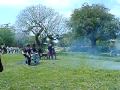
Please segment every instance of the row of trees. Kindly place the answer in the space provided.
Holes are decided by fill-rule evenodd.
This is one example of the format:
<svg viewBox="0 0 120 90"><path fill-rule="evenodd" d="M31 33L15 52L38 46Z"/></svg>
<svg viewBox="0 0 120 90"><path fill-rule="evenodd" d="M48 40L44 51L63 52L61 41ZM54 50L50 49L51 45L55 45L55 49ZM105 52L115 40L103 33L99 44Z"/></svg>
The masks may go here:
<svg viewBox="0 0 120 90"><path fill-rule="evenodd" d="M7 46L17 46L21 47L25 45L27 43L34 43L35 41L34 40L34 36L30 36L23 33L18 33L14 32L16 31L14 27L9 25L10 24L5 24L7 25L1 25L0 28L0 45L5 44Z"/></svg>
<svg viewBox="0 0 120 90"><path fill-rule="evenodd" d="M7 38L8 36L12 36L11 38L7 39L9 41L5 42L3 42L9 45L7 42L12 41L8 39L12 39L14 42L13 36L15 36L16 45L21 45L27 43L26 41L32 42L36 42L36 44L42 48L47 39L49 39L49 43L52 43L53 40L57 39L61 42L59 44L62 46L68 46L73 41L76 39L79 40L79 38L84 37L90 40L92 48L94 48L97 46L97 42L105 42L110 40L111 39L116 39L120 32L120 20L110 13L108 8L106 8L102 5L96 4L91 5L85 4L83 4L81 8L75 9L70 18L70 20L68 20L54 10L41 5L32 6L28 7L21 11L17 18L16 24L17 28L17 34L11 33L13 34L9 35L6 34ZM0 32L0 38L1 42L4 41L5 41L3 37ZM0 31L4 31L5 33L6 29L7 28L1 28ZM26 40L24 42L22 41L23 39L21 38L26 38L23 40ZM6 30L8 31L12 32L10 30Z"/></svg>

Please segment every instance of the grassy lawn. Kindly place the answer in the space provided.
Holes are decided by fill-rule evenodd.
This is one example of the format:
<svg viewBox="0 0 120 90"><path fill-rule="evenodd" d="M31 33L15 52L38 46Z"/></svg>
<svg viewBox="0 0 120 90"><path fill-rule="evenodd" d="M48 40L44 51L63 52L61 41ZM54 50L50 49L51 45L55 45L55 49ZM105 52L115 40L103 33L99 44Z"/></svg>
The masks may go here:
<svg viewBox="0 0 120 90"><path fill-rule="evenodd" d="M29 66L24 64L24 57L21 55L6 55L2 56L2 61L4 65L4 72L0 73L0 90L120 90L120 72L119 70L115 70L110 68L106 68L107 63L110 63L107 61L113 61L111 60L118 61L112 64L119 64L119 57L116 58L112 57L99 57L95 56L93 57L86 54L76 53L78 54L72 53L69 54L65 53L63 54L59 54L58 59L56 60L41 60L41 62L39 65L35 66Z"/></svg>

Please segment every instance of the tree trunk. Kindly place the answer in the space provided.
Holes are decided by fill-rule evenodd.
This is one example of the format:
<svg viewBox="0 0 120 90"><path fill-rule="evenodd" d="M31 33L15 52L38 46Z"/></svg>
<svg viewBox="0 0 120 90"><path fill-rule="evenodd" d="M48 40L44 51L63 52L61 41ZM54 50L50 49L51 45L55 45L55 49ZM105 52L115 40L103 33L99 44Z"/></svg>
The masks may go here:
<svg viewBox="0 0 120 90"><path fill-rule="evenodd" d="M39 36L41 34L36 34L35 36L35 40L37 45L38 53L41 60L41 53L43 53L42 46L41 41L40 43Z"/></svg>
<svg viewBox="0 0 120 90"><path fill-rule="evenodd" d="M93 54L97 54L96 41L95 37L94 39L91 39L91 48L90 52Z"/></svg>
<svg viewBox="0 0 120 90"><path fill-rule="evenodd" d="M91 39L91 46L92 48L96 48L96 39L94 38L95 39Z"/></svg>
<svg viewBox="0 0 120 90"><path fill-rule="evenodd" d="M96 48L96 34L94 30L92 33L91 31L91 34L89 36L91 42L91 46L92 48Z"/></svg>
<svg viewBox="0 0 120 90"><path fill-rule="evenodd" d="M90 52L94 54L98 53L97 52L96 43L97 40L96 37L96 33L93 31L90 35L91 47L91 48Z"/></svg>
<svg viewBox="0 0 120 90"><path fill-rule="evenodd" d="M39 39L39 34L36 34L35 37L36 43L39 47L41 45Z"/></svg>

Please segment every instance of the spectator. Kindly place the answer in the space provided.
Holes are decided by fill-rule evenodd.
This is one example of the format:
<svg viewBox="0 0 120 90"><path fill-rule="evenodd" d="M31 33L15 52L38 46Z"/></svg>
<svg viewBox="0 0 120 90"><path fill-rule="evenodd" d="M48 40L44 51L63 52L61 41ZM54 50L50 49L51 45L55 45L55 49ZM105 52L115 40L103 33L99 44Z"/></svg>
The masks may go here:
<svg viewBox="0 0 120 90"><path fill-rule="evenodd" d="M4 71L3 70L3 66L1 60L1 52L0 53L0 72ZM0 50L1 51L1 49Z"/></svg>

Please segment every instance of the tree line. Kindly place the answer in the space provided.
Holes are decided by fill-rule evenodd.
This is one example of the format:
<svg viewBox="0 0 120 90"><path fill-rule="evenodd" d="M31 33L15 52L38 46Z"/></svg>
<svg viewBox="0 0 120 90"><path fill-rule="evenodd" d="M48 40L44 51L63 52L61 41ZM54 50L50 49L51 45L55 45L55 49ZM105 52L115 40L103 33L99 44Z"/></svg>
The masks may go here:
<svg viewBox="0 0 120 90"><path fill-rule="evenodd" d="M0 30L0 43L5 43L8 45L18 45L22 46L26 43L35 43L42 48L43 47L45 42L49 43L53 43L53 40L59 40L59 46L69 46L72 42L73 41L80 38L85 38L89 39L92 48L96 48L96 46L100 43L104 43L112 39L117 39L118 35L119 37L120 29L120 20L112 14L111 14L109 9L102 5L98 4L93 4L91 5L87 4L83 4L82 7L79 8L74 10L69 19L67 19L54 10L45 6L41 5L37 5L28 7L22 10L17 17L17 18L15 26L16 27L18 28L1 27ZM15 33L14 31L13 29L15 29ZM49 41L46 40L50 39L49 40Z"/></svg>

